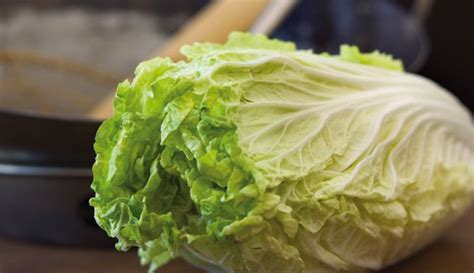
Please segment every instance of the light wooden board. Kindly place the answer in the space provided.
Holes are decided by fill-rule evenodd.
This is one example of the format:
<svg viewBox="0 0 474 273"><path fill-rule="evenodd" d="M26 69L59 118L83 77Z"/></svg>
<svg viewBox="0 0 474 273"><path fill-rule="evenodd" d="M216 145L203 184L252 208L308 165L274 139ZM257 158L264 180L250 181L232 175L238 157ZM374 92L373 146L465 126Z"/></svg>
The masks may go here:
<svg viewBox="0 0 474 273"><path fill-rule="evenodd" d="M106 250L70 248L50 246L31 245L6 239L0 239L0 273L133 273L145 273L147 269L140 266L135 252L125 253L120 253L113 250ZM474 207L454 226L441 238L432 245L423 250L416 255L382 272L384 273L469 273L474 272ZM178 259L161 269L157 273L203 273L195 269ZM7 223L3 220L2 225Z"/></svg>

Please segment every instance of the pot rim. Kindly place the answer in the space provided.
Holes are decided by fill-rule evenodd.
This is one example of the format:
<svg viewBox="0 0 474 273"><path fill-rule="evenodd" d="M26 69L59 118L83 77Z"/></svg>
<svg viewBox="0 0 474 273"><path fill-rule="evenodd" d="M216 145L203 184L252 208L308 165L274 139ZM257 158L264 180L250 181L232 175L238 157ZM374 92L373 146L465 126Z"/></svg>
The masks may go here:
<svg viewBox="0 0 474 273"><path fill-rule="evenodd" d="M92 172L91 168L87 168L81 167L77 168L71 167L64 167L42 166L20 165L10 164L6 164L0 163L0 175L28 176L37 176L70 177L92 177Z"/></svg>

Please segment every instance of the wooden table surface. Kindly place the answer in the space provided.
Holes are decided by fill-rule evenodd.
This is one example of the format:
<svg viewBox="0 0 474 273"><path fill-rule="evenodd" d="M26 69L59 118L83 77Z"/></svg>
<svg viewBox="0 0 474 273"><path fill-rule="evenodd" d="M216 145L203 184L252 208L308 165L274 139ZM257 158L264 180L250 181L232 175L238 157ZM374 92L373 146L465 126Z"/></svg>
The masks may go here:
<svg viewBox="0 0 474 273"><path fill-rule="evenodd" d="M134 273L145 273L147 269L140 266L135 251L128 253L122 253L112 250L100 249L86 249L31 245L6 239L0 239L0 273ZM382 273L474 273L474 207L465 216L442 237L433 244L412 257L386 270ZM171 263L156 272L159 273L203 273L201 271L194 269L182 261L178 260Z"/></svg>

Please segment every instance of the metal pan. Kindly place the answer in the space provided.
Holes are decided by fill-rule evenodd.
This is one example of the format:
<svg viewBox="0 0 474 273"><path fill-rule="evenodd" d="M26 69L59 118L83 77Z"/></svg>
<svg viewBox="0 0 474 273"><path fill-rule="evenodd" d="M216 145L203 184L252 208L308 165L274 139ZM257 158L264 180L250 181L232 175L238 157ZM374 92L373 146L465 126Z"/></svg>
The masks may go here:
<svg viewBox="0 0 474 273"><path fill-rule="evenodd" d="M4 111L0 111L0 128L2 128L0 136L0 213L0 233L15 238L37 242L87 246L111 245L112 241L97 227L93 219L93 212L87 203L92 194L89 186L92 179L90 167L95 159L92 147L96 130L99 126L99 122L87 121L54 119Z"/></svg>

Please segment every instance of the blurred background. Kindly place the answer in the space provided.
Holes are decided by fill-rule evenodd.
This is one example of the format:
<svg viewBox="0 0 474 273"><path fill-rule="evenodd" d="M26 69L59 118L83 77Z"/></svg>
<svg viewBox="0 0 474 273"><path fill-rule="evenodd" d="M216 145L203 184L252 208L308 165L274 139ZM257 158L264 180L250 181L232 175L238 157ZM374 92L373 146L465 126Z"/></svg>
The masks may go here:
<svg viewBox="0 0 474 273"><path fill-rule="evenodd" d="M323 52L337 53L340 45L345 43L359 46L362 51L380 50L403 60L407 71L423 75L441 84L461 100L470 110L474 112L474 38L472 34L474 5L472 0L445 1L427 0L258 0L220 0L245 2L238 16L246 14L244 7L249 8L248 22L228 23L224 13L214 17L209 8L213 1L195 0L0 0L0 273L39 272L146 272L139 265L135 253L123 254L111 250L114 243L95 224L92 210L89 206L91 174L90 168L94 159L92 147L96 130L105 115L92 114L101 103L105 109L117 83L130 76L138 63L158 54L163 55L179 43L176 34L197 33L188 30L194 26L206 27L193 36L195 40L206 40L213 35L231 30L251 31L295 42L299 48ZM398 272L445 272L445 268L432 262L438 261L451 266L454 272L471 272L474 268L474 238L470 231L474 226L472 213L435 245L416 257L391 270ZM158 272L195 272L188 266L179 260Z"/></svg>

